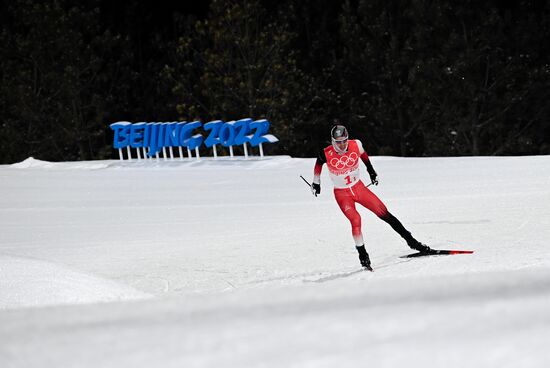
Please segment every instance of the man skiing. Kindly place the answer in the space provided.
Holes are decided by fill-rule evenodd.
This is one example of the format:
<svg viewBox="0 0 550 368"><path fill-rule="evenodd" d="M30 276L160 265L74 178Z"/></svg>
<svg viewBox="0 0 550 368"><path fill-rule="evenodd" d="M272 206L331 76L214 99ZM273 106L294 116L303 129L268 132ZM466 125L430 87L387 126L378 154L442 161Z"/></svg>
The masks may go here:
<svg viewBox="0 0 550 368"><path fill-rule="evenodd" d="M361 265L366 269L372 271L370 260L365 248L361 228L361 217L355 207L355 203L361 204L391 226L407 243L409 247L423 253L429 253L432 249L418 241L405 228L399 220L389 212L383 202L372 192L366 187L360 179L360 171L359 164L360 160L365 164L371 180L371 184L378 185L377 175L360 140L348 140L348 130L342 125L335 125L331 131L331 145L323 149L319 154L314 169L314 178L311 186L313 194L316 196L321 193L320 178L323 164L327 164L330 176L333 182L335 198L340 208L351 224L352 232Z"/></svg>

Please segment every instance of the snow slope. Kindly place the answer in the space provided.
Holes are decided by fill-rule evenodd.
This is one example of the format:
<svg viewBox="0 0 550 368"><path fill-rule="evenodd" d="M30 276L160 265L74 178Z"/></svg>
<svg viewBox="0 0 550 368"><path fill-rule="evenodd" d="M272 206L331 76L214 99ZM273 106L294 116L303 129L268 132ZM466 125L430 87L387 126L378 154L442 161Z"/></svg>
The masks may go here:
<svg viewBox="0 0 550 368"><path fill-rule="evenodd" d="M375 157L371 159L380 176L380 185L373 190L416 237L436 248L474 249L475 254L417 259L399 258L411 252L390 227L362 208L363 228L375 273L360 270L348 223L333 200L328 174L323 172L321 197L314 198L298 175L311 179L314 160L280 156L263 159L234 159L145 162L102 161L51 163L30 158L18 164L0 166L0 367L226 367L355 367L359 366L542 367L550 363L550 245L550 156L515 157L415 158Z"/></svg>

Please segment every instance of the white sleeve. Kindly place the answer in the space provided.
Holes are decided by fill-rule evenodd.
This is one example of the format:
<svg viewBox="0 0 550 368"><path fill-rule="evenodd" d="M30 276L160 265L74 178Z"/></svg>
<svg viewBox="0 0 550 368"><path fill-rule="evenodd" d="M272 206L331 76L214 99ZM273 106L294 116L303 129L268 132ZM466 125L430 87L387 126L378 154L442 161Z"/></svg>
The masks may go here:
<svg viewBox="0 0 550 368"><path fill-rule="evenodd" d="M358 140L355 140L357 144L359 151L360 155L364 153L365 151L364 149L361 141L357 139Z"/></svg>

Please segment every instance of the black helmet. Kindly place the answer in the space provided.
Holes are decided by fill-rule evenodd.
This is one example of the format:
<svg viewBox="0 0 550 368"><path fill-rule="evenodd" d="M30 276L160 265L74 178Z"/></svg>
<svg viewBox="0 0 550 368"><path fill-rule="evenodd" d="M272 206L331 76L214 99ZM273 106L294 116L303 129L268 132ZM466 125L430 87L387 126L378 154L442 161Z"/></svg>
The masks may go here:
<svg viewBox="0 0 550 368"><path fill-rule="evenodd" d="M348 143L348 139L349 137L347 129L342 125L335 125L331 131L331 138L332 144L335 150L339 153L343 153L347 151Z"/></svg>

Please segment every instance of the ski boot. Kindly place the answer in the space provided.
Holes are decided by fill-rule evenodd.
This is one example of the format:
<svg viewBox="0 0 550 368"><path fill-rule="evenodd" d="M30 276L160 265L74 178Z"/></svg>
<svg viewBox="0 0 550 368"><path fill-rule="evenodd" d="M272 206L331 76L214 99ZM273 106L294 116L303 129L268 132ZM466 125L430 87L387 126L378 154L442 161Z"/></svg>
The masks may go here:
<svg viewBox="0 0 550 368"><path fill-rule="evenodd" d="M431 253L432 251L432 249L428 246L420 242L413 238L406 242L411 249L416 250L421 253Z"/></svg>
<svg viewBox="0 0 550 368"><path fill-rule="evenodd" d="M373 271L368 253L366 251L364 245L361 246L356 248L359 254L359 258L362 268L363 266L366 270Z"/></svg>

